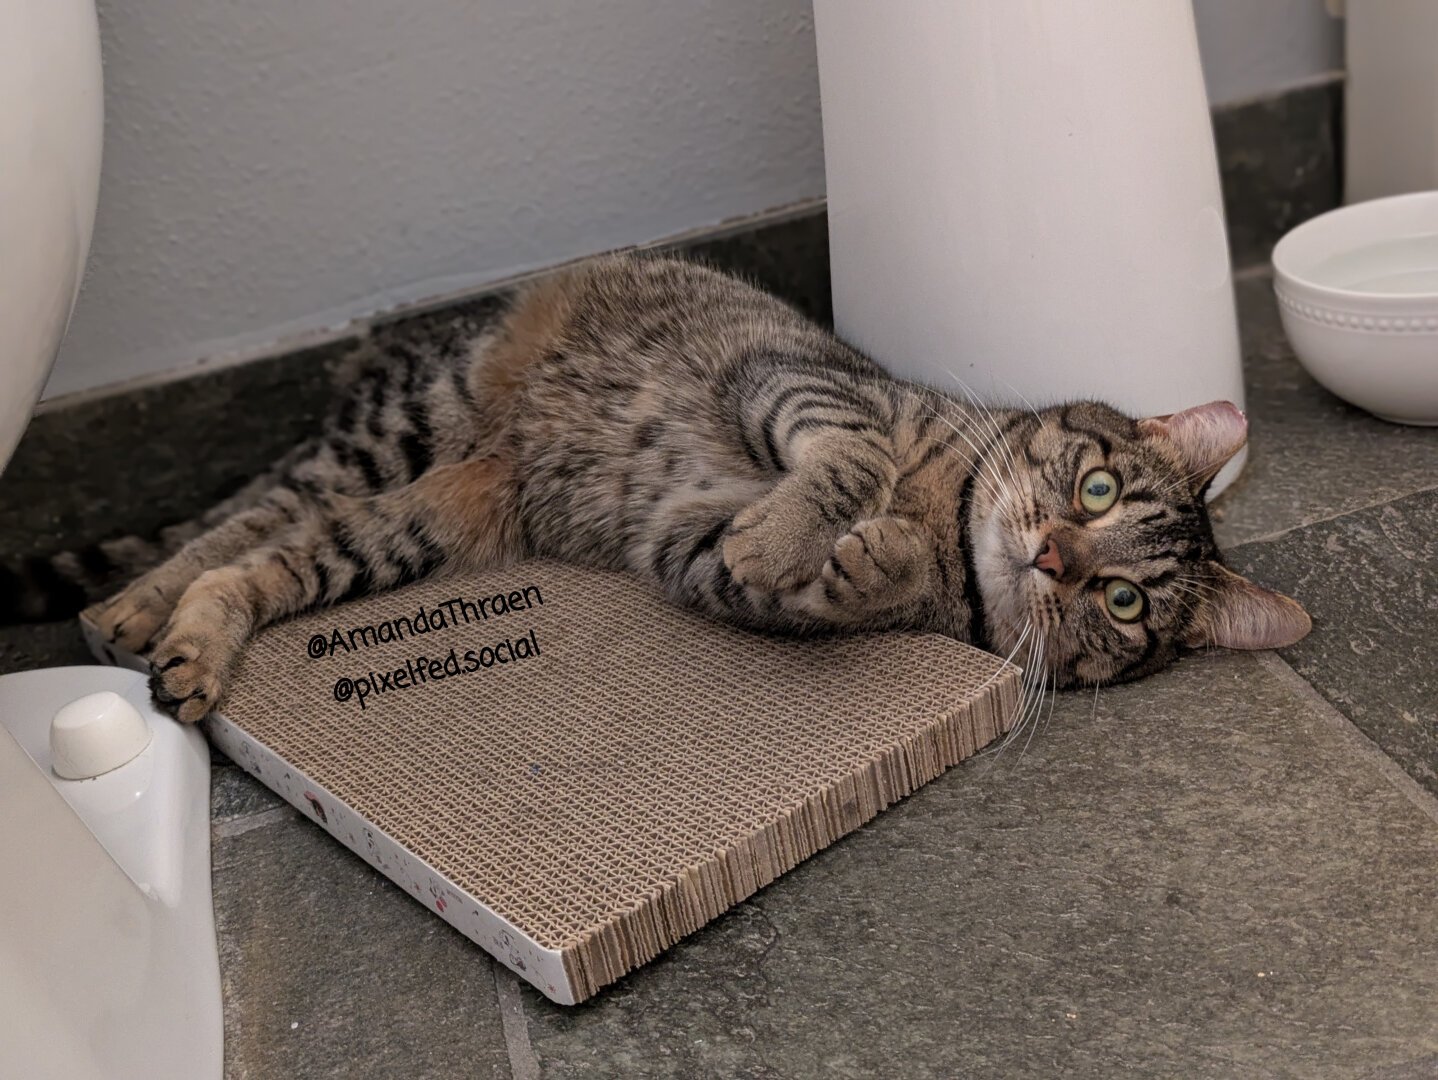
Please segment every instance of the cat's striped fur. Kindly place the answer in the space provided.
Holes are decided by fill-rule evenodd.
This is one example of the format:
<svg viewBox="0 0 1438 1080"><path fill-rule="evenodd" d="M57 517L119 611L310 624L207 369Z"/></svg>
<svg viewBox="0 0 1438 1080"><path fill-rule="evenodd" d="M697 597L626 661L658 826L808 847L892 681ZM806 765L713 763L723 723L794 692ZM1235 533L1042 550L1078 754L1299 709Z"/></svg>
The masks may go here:
<svg viewBox="0 0 1438 1080"><path fill-rule="evenodd" d="M1139 423L1099 404L1079 403L1041 410L981 410L959 398L894 380L857 351L772 297L720 273L672 259L628 255L603 258L548 278L521 295L493 330L475 339L386 352L359 375L325 430L209 518L174 556L90 613L121 647L151 654L156 698L184 721L198 719L221 699L228 669L255 629L297 612L423 577L444 566L493 567L534 554L634 572L657 583L674 601L745 626L785 633L897 627L933 630L1024 656L1062 685L1116 681L1154 671L1192 644L1267 645L1307 630L1299 607L1220 568L1201 494L1207 482L1242 442L1242 419L1231 406ZM1103 517L1086 516L1076 502L1079 478L1098 465L1123 478L1124 497ZM1142 587L1147 599L1143 620L1121 624L1103 608L1102 583L1118 575ZM1052 540L1054 558L1040 570L1035 559Z"/></svg>

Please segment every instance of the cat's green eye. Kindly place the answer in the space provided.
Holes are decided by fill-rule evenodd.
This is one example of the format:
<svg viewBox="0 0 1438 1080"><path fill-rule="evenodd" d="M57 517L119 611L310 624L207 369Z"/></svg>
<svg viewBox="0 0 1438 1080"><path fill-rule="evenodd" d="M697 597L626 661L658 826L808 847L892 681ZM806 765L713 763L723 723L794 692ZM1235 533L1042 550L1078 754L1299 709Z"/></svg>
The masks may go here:
<svg viewBox="0 0 1438 1080"><path fill-rule="evenodd" d="M1144 595L1137 586L1123 579L1114 578L1105 585L1104 594L1106 607L1112 616L1122 622L1133 622L1142 615L1144 606Z"/></svg>
<svg viewBox="0 0 1438 1080"><path fill-rule="evenodd" d="M1119 482L1113 474L1103 469L1094 469L1083 477L1080 487L1080 503L1086 511L1092 514L1100 514L1111 508L1117 500L1119 492Z"/></svg>

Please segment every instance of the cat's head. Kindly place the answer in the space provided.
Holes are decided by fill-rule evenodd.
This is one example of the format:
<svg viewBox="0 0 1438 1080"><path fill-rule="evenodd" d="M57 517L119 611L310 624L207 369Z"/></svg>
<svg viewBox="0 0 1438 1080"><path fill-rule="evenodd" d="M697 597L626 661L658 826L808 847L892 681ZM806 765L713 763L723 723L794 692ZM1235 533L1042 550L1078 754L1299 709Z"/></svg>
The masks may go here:
<svg viewBox="0 0 1438 1080"><path fill-rule="evenodd" d="M1185 648L1263 649L1290 645L1309 632L1311 621L1299 603L1246 580L1221 565L1203 498L1210 481L1246 442L1246 418L1231 402L1216 402L1167 416L1134 420L1103 404L1083 402L1032 412L989 441L987 459L973 485L970 538L989 645L1047 671L1059 686L1107 684L1142 677L1168 664Z"/></svg>

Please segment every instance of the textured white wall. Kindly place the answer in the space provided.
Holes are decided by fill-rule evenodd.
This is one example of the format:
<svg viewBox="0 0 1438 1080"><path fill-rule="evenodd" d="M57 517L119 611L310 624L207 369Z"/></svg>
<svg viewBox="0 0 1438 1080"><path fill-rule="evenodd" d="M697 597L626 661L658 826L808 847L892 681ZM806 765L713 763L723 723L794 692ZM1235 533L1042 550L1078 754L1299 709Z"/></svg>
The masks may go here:
<svg viewBox="0 0 1438 1080"><path fill-rule="evenodd" d="M1204 70L1210 100L1216 104L1231 102L1273 91L1343 66L1343 22L1327 14L1324 0L1193 0Z"/></svg>
<svg viewBox="0 0 1438 1080"><path fill-rule="evenodd" d="M823 162L810 0L318 0L99 0L106 71L107 128L100 211L85 285L48 396L178 368L393 305L619 245L640 242L824 193ZM1262 91L1336 65L1336 30L1317 0L1194 0L1211 97L1220 102Z"/></svg>
<svg viewBox="0 0 1438 1080"><path fill-rule="evenodd" d="M823 166L810 0L435 0L406 4L379 0L99 0L108 98L104 172L90 271L47 395L161 371L422 296L823 194Z"/></svg>

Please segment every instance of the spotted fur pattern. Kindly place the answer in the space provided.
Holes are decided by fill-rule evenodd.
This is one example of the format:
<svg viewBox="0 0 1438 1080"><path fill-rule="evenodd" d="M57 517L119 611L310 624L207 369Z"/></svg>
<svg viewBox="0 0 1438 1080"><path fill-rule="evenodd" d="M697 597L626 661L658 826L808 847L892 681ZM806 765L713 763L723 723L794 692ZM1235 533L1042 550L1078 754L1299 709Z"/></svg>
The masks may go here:
<svg viewBox="0 0 1438 1080"><path fill-rule="evenodd" d="M496 328L476 338L389 349L361 371L325 429L189 536L174 555L89 614L116 645L151 656L155 698L183 720L199 719L222 699L227 675L246 639L260 627L301 611L419 579L443 567L491 568L534 555L629 571L654 583L678 603L741 626L790 635L893 627L930 630L1021 656L1063 685L1117 681L1154 671L1184 647L1224 637L1217 611L1233 577L1220 568L1201 493L1217 466L1187 454L1176 421L1137 422L1100 404L1080 403L1039 410L979 409L964 399L895 380L856 350L777 300L718 272L672 259L629 255L604 258L549 278L519 296ZM1120 502L1102 517L1083 512L1076 486L1087 470L1101 465L1123 480ZM1143 620L1121 624L1103 608L1103 583L1117 576L1133 581L1147 597ZM1062 571L1036 570L1035 557L1053 539Z"/></svg>

